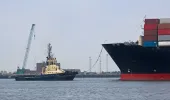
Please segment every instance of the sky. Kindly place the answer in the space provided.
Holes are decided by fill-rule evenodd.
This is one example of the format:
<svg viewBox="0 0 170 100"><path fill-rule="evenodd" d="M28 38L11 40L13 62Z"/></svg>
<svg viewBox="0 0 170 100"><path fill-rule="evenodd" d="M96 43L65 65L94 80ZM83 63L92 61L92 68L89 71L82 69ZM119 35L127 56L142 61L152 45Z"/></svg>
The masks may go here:
<svg viewBox="0 0 170 100"><path fill-rule="evenodd" d="M170 1L168 0L113 0L3 0L0 4L0 43L1 47L0 58L0 70L12 71L16 71L17 67L18 66L22 67L25 52L29 34L30 30L32 24L36 24L35 29L35 38L33 38L29 54L26 68L35 69L36 65L36 62L40 62L46 60L47 52L47 44L50 43L52 44L53 48L52 50L57 61L61 63L61 68L66 69L81 69L81 71L85 71L89 70L89 57L93 58L92 59L92 65L96 61L102 47L102 43L111 43L129 41L129 40L136 41L142 33L141 25L143 25L144 16L146 15L146 18L166 18L170 17L169 8ZM109 71L119 71L119 69L109 55L108 62L108 67ZM106 55L107 53L104 49L101 55L102 63L102 71L106 71ZM99 63L91 70L99 73Z"/></svg>

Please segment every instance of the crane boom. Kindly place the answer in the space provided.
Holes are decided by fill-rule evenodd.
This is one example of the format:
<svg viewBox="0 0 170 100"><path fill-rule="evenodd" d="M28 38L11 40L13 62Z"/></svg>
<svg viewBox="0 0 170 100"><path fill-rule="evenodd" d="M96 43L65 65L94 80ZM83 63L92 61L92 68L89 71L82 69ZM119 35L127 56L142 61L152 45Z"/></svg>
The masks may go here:
<svg viewBox="0 0 170 100"><path fill-rule="evenodd" d="M32 24L32 25L29 36L26 50L23 63L22 69L24 69L26 66L28 56L30 49L32 39L34 30L35 24Z"/></svg>

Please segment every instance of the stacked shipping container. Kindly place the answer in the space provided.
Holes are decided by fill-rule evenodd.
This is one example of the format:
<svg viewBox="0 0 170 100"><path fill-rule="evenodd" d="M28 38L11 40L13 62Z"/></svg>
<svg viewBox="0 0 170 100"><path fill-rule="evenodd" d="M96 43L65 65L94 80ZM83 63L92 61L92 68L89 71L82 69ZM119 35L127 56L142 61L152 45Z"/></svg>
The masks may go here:
<svg viewBox="0 0 170 100"><path fill-rule="evenodd" d="M158 46L170 46L170 18L163 18L161 19L160 20L160 24L158 26Z"/></svg>
<svg viewBox="0 0 170 100"><path fill-rule="evenodd" d="M158 36L158 25L160 22L160 20L158 19L145 19L144 30L144 39L143 46L148 47L156 47L158 43L157 44Z"/></svg>
<svg viewBox="0 0 170 100"><path fill-rule="evenodd" d="M144 30L144 39L143 46L145 47L149 47L164 46L170 46L170 18L163 18L159 19L145 19Z"/></svg>

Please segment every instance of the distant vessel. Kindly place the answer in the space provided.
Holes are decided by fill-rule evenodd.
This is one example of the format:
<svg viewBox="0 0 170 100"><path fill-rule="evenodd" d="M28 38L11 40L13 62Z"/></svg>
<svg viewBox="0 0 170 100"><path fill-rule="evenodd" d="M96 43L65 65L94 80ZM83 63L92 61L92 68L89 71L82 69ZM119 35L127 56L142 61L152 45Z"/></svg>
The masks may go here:
<svg viewBox="0 0 170 100"><path fill-rule="evenodd" d="M39 75L33 75L19 74L15 76L15 80L18 81L62 81L73 80L78 72L67 71L63 70L58 66L56 64L57 62L56 57L55 59L51 53L52 49L52 48L51 44L48 44L48 54L46 62L46 67L43 67L42 69L42 73Z"/></svg>
<svg viewBox="0 0 170 100"><path fill-rule="evenodd" d="M0 79L6 79L10 78L9 75L0 75Z"/></svg>
<svg viewBox="0 0 170 100"><path fill-rule="evenodd" d="M115 62L119 68L121 72L120 80L170 80L170 18L163 18L161 19L145 19L144 30L144 36L140 36L140 37L139 41L135 42L118 43L102 44L111 57Z"/></svg>

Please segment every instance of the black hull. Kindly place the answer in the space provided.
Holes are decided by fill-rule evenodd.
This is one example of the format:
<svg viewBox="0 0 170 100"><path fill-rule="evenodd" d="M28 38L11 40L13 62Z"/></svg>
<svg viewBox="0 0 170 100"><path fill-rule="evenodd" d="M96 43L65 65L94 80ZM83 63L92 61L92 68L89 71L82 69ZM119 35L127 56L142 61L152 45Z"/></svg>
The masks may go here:
<svg viewBox="0 0 170 100"><path fill-rule="evenodd" d="M71 74L57 74L43 75L19 75L15 76L15 80L18 81L71 81L75 78L76 74L77 73L73 73Z"/></svg>
<svg viewBox="0 0 170 100"><path fill-rule="evenodd" d="M152 76L157 77L159 77L155 75L164 75L161 77L168 77L168 80L170 80L170 47L163 47L159 48L153 47L144 47L137 45L126 45L122 43L118 44L103 44L103 46L105 49L109 54L119 68L120 70L122 75L138 75L140 76L138 77L143 77L139 75L143 75L146 77L148 77L148 75L152 74Z"/></svg>

